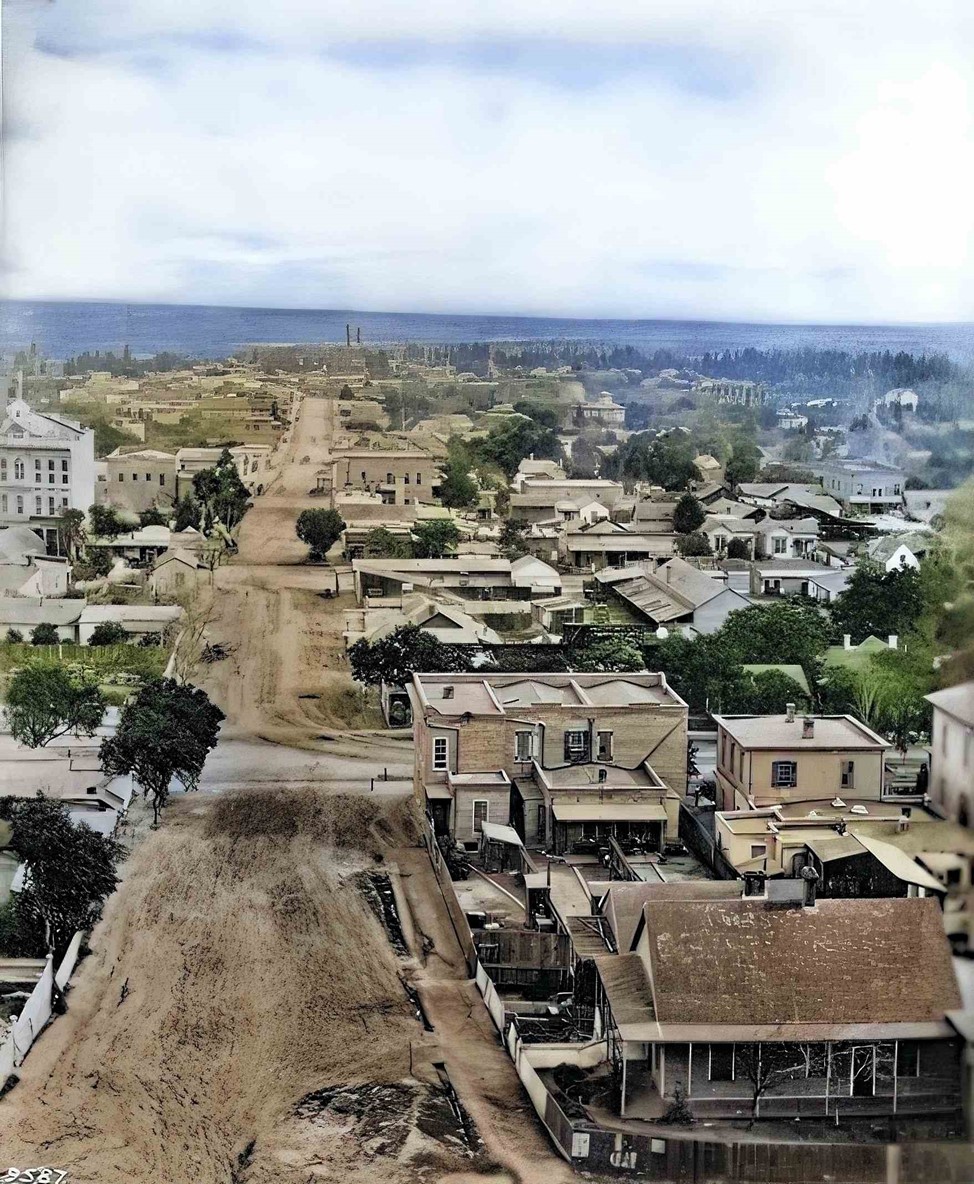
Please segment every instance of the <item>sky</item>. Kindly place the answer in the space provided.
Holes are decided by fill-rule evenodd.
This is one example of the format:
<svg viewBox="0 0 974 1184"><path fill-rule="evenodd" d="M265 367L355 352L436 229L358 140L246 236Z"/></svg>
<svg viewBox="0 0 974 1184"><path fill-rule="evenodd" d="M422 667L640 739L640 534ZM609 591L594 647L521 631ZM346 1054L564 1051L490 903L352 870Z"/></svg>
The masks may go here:
<svg viewBox="0 0 974 1184"><path fill-rule="evenodd" d="M964 0L646 0L136 0L4 0L2 292L14 298L124 300L394 311L854 323L974 320L972 104L974 5Z"/></svg>

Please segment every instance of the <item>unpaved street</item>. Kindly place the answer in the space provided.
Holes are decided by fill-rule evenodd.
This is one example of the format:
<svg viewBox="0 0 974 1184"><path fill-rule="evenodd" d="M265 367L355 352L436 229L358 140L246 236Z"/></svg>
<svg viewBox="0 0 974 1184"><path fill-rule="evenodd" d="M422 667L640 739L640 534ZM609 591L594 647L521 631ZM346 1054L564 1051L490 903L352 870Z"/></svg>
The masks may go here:
<svg viewBox="0 0 974 1184"><path fill-rule="evenodd" d="M411 742L347 722L354 689L342 660L340 605L319 598L323 571L303 565L304 549L292 534L303 482L313 483L300 459L328 438L328 404L306 403L278 482L247 514L238 559L215 574L210 635L236 647L229 658L202 669L202 681L229 716L197 794L175 796L158 831L150 832L143 806L135 805L126 826L134 850L73 981L67 1010L39 1040L21 1070L21 1080L0 1103L0 1167L46 1164L68 1171L70 1184L376 1184L439 1181L449 1184L568 1184L572 1173L552 1151L465 967L404 786L372 778L411 776ZM399 902L405 946L397 953L377 916L374 874L387 875ZM474 1128L459 1125L446 1100L437 1064L443 1065ZM433 1030L425 1030L405 990L415 989Z"/></svg>

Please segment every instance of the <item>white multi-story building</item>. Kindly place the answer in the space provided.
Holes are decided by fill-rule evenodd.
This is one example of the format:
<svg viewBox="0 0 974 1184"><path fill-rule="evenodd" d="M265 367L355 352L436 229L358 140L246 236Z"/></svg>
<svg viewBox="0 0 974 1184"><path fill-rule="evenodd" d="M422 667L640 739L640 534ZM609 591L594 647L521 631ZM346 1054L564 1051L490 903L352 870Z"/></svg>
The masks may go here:
<svg viewBox="0 0 974 1184"><path fill-rule="evenodd" d="M8 401L0 430L0 526L27 525L41 536L52 553L57 550L56 519L68 508L86 512L95 499L94 431L58 415L35 412L20 398Z"/></svg>

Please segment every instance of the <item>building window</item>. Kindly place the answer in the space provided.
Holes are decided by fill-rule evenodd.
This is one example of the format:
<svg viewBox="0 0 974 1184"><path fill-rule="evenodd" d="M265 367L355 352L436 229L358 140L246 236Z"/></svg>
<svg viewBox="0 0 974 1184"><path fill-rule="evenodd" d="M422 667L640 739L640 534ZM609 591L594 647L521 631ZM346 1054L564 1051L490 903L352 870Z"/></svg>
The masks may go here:
<svg viewBox="0 0 974 1184"><path fill-rule="evenodd" d="M165 474L159 473L159 482L160 486L164 486L166 481Z"/></svg>
<svg viewBox="0 0 974 1184"><path fill-rule="evenodd" d="M390 485L395 485L395 475L391 472L387 472L386 479L386 483Z"/></svg>
<svg viewBox="0 0 974 1184"><path fill-rule="evenodd" d="M433 740L433 749L432 766L434 770L443 771L447 770L448 766L448 741L446 737L435 737Z"/></svg>
<svg viewBox="0 0 974 1184"><path fill-rule="evenodd" d="M416 485L422 485L422 474L419 472L417 472L416 477Z"/></svg>
<svg viewBox="0 0 974 1184"><path fill-rule="evenodd" d="M408 473L405 473L403 479L404 485L410 485L410 477Z"/></svg>
<svg viewBox="0 0 974 1184"><path fill-rule="evenodd" d="M590 738L587 730L569 730L564 733L564 759L569 762L583 762L590 760Z"/></svg>
<svg viewBox="0 0 974 1184"><path fill-rule="evenodd" d="M15 480L23 480L25 475L25 470L24 461L19 458L14 461L14 476Z"/></svg>
<svg viewBox="0 0 974 1184"><path fill-rule="evenodd" d="M6 481L8 476L8 464L6 458L2 458L0 461L0 480Z"/></svg>
<svg viewBox="0 0 974 1184"><path fill-rule="evenodd" d="M42 468L42 463L40 458L34 458L35 481L40 481L41 470Z"/></svg>
<svg viewBox="0 0 974 1184"><path fill-rule="evenodd" d="M772 786L782 788L797 787L797 762L788 760L772 761Z"/></svg>
<svg viewBox="0 0 974 1184"><path fill-rule="evenodd" d="M119 483L124 481L124 474L120 471L118 475L118 479Z"/></svg>
<svg viewBox="0 0 974 1184"><path fill-rule="evenodd" d="M145 476L145 480L148 484L149 481L150 483L152 478L151 473L146 472Z"/></svg>
<svg viewBox="0 0 974 1184"><path fill-rule="evenodd" d="M16 501L16 510L17 514L22 515L24 512L24 500L22 495L18 495Z"/></svg>
<svg viewBox="0 0 974 1184"><path fill-rule="evenodd" d="M488 800L473 800L473 830L475 834L482 833L483 823L488 821L489 805Z"/></svg>
<svg viewBox="0 0 974 1184"><path fill-rule="evenodd" d="M63 486L69 484L69 475L67 471L63 471L61 475L61 482Z"/></svg>
<svg viewBox="0 0 974 1184"><path fill-rule="evenodd" d="M133 482L137 482L138 478L138 474L133 472L132 475L132 480Z"/></svg>
<svg viewBox="0 0 974 1184"><path fill-rule="evenodd" d="M537 807L537 835L543 842L546 837L546 807L542 804Z"/></svg>
<svg viewBox="0 0 974 1184"><path fill-rule="evenodd" d="M612 760L613 756L613 732L608 730L601 730L597 732L598 748L598 760L608 762Z"/></svg>
<svg viewBox="0 0 974 1184"><path fill-rule="evenodd" d="M65 458L61 460L61 472L67 473L69 468L69 464L68 459Z"/></svg>
<svg viewBox="0 0 974 1184"><path fill-rule="evenodd" d="M49 472L53 472L55 468L55 462L53 458L49 458L47 467Z"/></svg>
<svg viewBox="0 0 974 1184"><path fill-rule="evenodd" d="M530 761L533 757L533 732L529 731L518 731L515 735L515 760L520 761Z"/></svg>
<svg viewBox="0 0 974 1184"><path fill-rule="evenodd" d="M39 496L35 496L35 513L39 516L42 512L42 498Z"/></svg>
<svg viewBox="0 0 974 1184"><path fill-rule="evenodd" d="M64 495L61 500L61 504L63 509L67 509L69 504L69 499Z"/></svg>
<svg viewBox="0 0 974 1184"><path fill-rule="evenodd" d="M776 555L786 554L787 550L787 539L777 536L773 538L773 553Z"/></svg>
<svg viewBox="0 0 974 1184"><path fill-rule="evenodd" d="M767 845L763 843L752 843L750 846L750 859L762 858L767 855Z"/></svg>
<svg viewBox="0 0 974 1184"><path fill-rule="evenodd" d="M0 495L0 508L4 514L8 512L8 495L4 493L5 494Z"/></svg>
<svg viewBox="0 0 974 1184"><path fill-rule="evenodd" d="M49 514L53 516L55 513L55 497L48 497Z"/></svg>
<svg viewBox="0 0 974 1184"><path fill-rule="evenodd" d="M919 1043L912 1041L901 1041L898 1046L897 1059L897 1077L914 1077L919 1076Z"/></svg>
<svg viewBox="0 0 974 1184"><path fill-rule="evenodd" d="M843 760L841 763L841 788L848 789L854 788L855 784L854 769L854 760Z"/></svg>
<svg viewBox="0 0 974 1184"><path fill-rule="evenodd" d="M720 1045L711 1045L710 1046L709 1067L709 1081L733 1081L735 1077L735 1048L734 1044Z"/></svg>

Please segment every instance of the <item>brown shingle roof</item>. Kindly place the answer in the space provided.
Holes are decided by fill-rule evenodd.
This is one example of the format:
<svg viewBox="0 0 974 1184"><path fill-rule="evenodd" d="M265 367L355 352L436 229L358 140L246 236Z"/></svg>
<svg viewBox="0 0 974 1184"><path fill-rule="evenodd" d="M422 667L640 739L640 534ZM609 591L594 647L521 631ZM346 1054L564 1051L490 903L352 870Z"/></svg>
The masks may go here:
<svg viewBox="0 0 974 1184"><path fill-rule="evenodd" d="M960 998L939 908L933 897L868 900L822 899L814 909L770 907L762 900L687 902L648 902L644 908L659 1021L687 1024L810 1024L915 1023L942 1020L946 1011L959 1007Z"/></svg>

